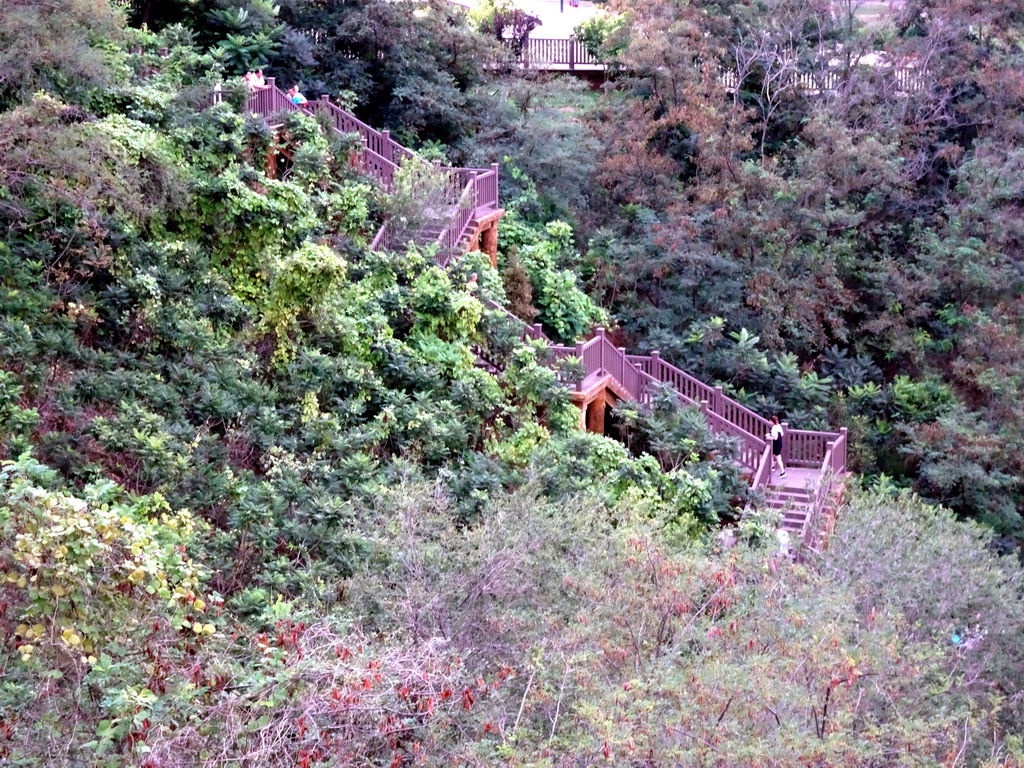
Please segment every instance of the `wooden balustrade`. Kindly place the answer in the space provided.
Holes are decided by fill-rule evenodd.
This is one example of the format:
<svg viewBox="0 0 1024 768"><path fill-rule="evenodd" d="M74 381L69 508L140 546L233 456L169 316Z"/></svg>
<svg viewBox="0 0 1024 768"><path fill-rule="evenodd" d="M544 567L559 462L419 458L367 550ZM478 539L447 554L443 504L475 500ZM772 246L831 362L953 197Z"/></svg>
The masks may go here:
<svg viewBox="0 0 1024 768"><path fill-rule="evenodd" d="M521 49L518 60L523 67L574 71L578 69L603 70L607 68L606 63L596 59L582 42L571 38L529 38ZM794 87L807 93L820 93L840 89L849 78L849 73L839 70L822 68L811 71L799 71L794 66L791 71L784 73L777 85ZM906 92L920 90L924 87L924 78L920 69L909 67L864 66L854 68L874 74L890 80L898 91ZM738 72L724 70L718 77L723 88L735 90L739 79Z"/></svg>
<svg viewBox="0 0 1024 768"><path fill-rule="evenodd" d="M252 92L247 103L247 110L268 119L278 116L282 113L299 110L285 93L275 86L275 77L266 78L267 88Z"/></svg>
<svg viewBox="0 0 1024 768"><path fill-rule="evenodd" d="M604 67L603 63L594 58L585 45L581 42L572 38L529 38L526 42L521 51L519 59L524 66L540 68L563 67L567 68L571 71L580 66L591 69Z"/></svg>
<svg viewBox="0 0 1024 768"><path fill-rule="evenodd" d="M293 111L325 115L335 131L345 134L358 134L363 148L360 161L363 171L376 179L389 191L393 188L395 175L401 165L407 162L427 163L424 159L392 139L388 130L377 131L335 104L325 95L299 108L276 86L274 78L267 78L268 88L251 93L247 106L247 110L271 121L282 112ZM437 262L445 267L477 217L499 210L498 165L493 163L488 169L437 168L448 176L443 200L430 202L431 207L443 212L446 220L437 241L439 248ZM401 244L391 243L390 228L386 225L381 227L371 244L371 249L387 249Z"/></svg>
<svg viewBox="0 0 1024 768"><path fill-rule="evenodd" d="M581 360L584 378L575 382L576 391L582 391L583 379L596 374L611 374L634 400L643 403L649 402L656 384L668 384L684 404L700 406L712 431L729 435L737 439L739 463L752 471L751 488L765 488L769 483L773 457L771 443L765 437L772 423L724 394L721 387L709 386L661 359L658 351L648 355L627 355L623 349L612 345L602 328L598 328L595 336L586 342L580 341L574 346L550 345L553 362L572 356ZM796 466L821 467L821 474L832 478L846 471L846 429L833 433L789 429L785 424L784 460ZM545 338L539 325L528 326L524 323L524 337ZM814 504L823 505L832 488L820 486L815 493Z"/></svg>
<svg viewBox="0 0 1024 768"><path fill-rule="evenodd" d="M456 205L456 210L453 217L447 226L440 234L437 239L438 249L437 260L438 266L446 267L451 257L451 253L458 245L472 220L477 208L476 194L477 196L476 174L474 173L463 189Z"/></svg>
<svg viewBox="0 0 1024 768"><path fill-rule="evenodd" d="M597 373L612 375L631 397L640 402L649 402L656 383L668 384L685 404L700 405L713 431L736 437L739 447L739 462L753 472L752 486L756 488L768 483L771 461L770 444L762 437L770 428L770 422L724 394L721 387L711 387L661 359L657 350L650 355L629 355L609 342L602 328L588 341L572 346L550 345L554 362L573 355L581 360L585 377ZM438 237L438 262L445 266L479 211L498 209L498 168L496 164L487 169L447 168L449 180L441 207L455 203L445 227ZM376 131L323 97L301 111L325 113L337 132L358 134L363 144L362 163L365 170L390 190L399 165L410 160L425 161L393 140L387 131ZM837 434L786 429L784 460L796 466L821 467L822 479L814 500L817 506L823 505L831 489L832 478L846 471L846 429ZM298 109L269 77L270 88L252 93L247 109L266 118ZM393 247L387 222L378 231L370 247L376 249ZM524 324L525 338L546 339L540 326ZM548 54L570 49L547 47Z"/></svg>
<svg viewBox="0 0 1024 768"><path fill-rule="evenodd" d="M375 151L364 145L361 157L364 171L368 174L379 180L386 190L390 191L393 186L394 176L398 169L396 165Z"/></svg>
<svg viewBox="0 0 1024 768"><path fill-rule="evenodd" d="M766 442L760 458L754 475L751 481L751 488L755 490L767 487L770 481L773 457L772 454L772 446L770 442Z"/></svg>
<svg viewBox="0 0 1024 768"><path fill-rule="evenodd" d="M828 442L836 438L836 434L812 431L794 430L788 429L786 433L786 438L785 442L786 452L783 457L784 462L788 465L804 467L818 467L825 454Z"/></svg>

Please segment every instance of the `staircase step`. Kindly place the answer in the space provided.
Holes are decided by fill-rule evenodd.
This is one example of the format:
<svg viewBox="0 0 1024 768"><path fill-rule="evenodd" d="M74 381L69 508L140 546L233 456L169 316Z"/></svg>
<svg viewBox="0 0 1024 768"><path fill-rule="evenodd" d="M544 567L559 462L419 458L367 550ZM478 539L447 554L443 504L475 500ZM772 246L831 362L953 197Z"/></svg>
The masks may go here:
<svg viewBox="0 0 1024 768"><path fill-rule="evenodd" d="M803 501L769 496L764 499L766 505L781 509L810 510L813 505L808 501Z"/></svg>
<svg viewBox="0 0 1024 768"><path fill-rule="evenodd" d="M800 489L795 489L775 488L769 487L765 490L767 495L782 498L804 501L808 501L814 496L811 492Z"/></svg>

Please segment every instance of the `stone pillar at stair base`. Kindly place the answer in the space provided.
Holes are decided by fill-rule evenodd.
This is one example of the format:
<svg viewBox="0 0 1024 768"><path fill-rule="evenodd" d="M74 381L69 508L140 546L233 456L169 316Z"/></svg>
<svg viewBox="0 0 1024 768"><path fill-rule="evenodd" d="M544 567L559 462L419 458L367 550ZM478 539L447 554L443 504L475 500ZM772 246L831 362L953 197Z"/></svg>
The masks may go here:
<svg viewBox="0 0 1024 768"><path fill-rule="evenodd" d="M606 374L595 381L589 382L585 389L580 389L571 393L572 402L580 408L579 428L599 434L605 434L606 425L605 420L605 407L614 407L621 401L631 399L630 395L621 384L610 375Z"/></svg>
<svg viewBox="0 0 1024 768"><path fill-rule="evenodd" d="M504 209L498 209L480 218L476 223L474 228L469 234L466 252L482 251L488 255L493 267L497 268L498 224L499 220L505 213Z"/></svg>
<svg viewBox="0 0 1024 768"><path fill-rule="evenodd" d="M490 258L493 267L497 268L498 229L498 220L496 219L489 228L482 232L482 249Z"/></svg>
<svg viewBox="0 0 1024 768"><path fill-rule="evenodd" d="M606 402L604 397L599 397L585 406L586 416L586 429L591 432L602 435L605 434L605 414Z"/></svg>

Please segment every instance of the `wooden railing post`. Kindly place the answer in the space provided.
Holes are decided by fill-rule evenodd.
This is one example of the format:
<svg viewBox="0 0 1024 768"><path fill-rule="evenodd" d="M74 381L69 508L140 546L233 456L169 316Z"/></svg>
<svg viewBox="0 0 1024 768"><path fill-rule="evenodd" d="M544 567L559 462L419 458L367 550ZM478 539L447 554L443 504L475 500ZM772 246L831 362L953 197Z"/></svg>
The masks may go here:
<svg viewBox="0 0 1024 768"><path fill-rule="evenodd" d="M656 380L661 381L661 368L660 351L654 349L650 354L652 362L650 375Z"/></svg>
<svg viewBox="0 0 1024 768"><path fill-rule="evenodd" d="M724 394L723 387L720 385L715 387L715 393L713 407L713 412L720 415L722 414L723 409L722 402L723 404Z"/></svg>
<svg viewBox="0 0 1024 768"><path fill-rule="evenodd" d="M848 428L842 426L839 431L842 436L842 448L838 456L833 459L837 466L839 472L845 472L846 470L847 454L849 441L848 432Z"/></svg>
<svg viewBox="0 0 1024 768"><path fill-rule="evenodd" d="M386 159L392 162L394 161L394 155L393 146L390 137L390 131L386 129L380 132L382 139L381 154Z"/></svg>
<svg viewBox="0 0 1024 768"><path fill-rule="evenodd" d="M568 55L569 63L569 70L574 72L576 60L576 46L578 42L573 39L569 39L569 57Z"/></svg>
<svg viewBox="0 0 1024 768"><path fill-rule="evenodd" d="M781 455L784 466L788 466L790 458L790 454L791 438L789 434L790 431L788 422L784 421L781 424L784 436L783 442L782 453Z"/></svg>
<svg viewBox="0 0 1024 768"><path fill-rule="evenodd" d="M576 356L583 364L584 357L584 353L583 349L584 345L584 341L577 341L575 347ZM589 373L586 368L584 363L584 376L576 382L575 390L578 392L582 391L583 380Z"/></svg>
<svg viewBox="0 0 1024 768"><path fill-rule="evenodd" d="M533 326L533 338L538 339L543 338L542 324L536 322Z"/></svg>

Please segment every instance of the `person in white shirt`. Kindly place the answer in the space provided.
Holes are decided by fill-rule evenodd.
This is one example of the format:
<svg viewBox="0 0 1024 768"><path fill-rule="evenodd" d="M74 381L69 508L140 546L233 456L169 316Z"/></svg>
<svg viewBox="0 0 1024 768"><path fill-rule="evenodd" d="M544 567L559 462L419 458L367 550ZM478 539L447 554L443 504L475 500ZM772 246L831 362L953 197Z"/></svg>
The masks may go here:
<svg viewBox="0 0 1024 768"><path fill-rule="evenodd" d="M780 477L785 477L786 472L782 457L782 446L784 435L784 431L779 419L778 415L772 415L772 426L770 431L764 438L772 442L772 453L780 471Z"/></svg>

